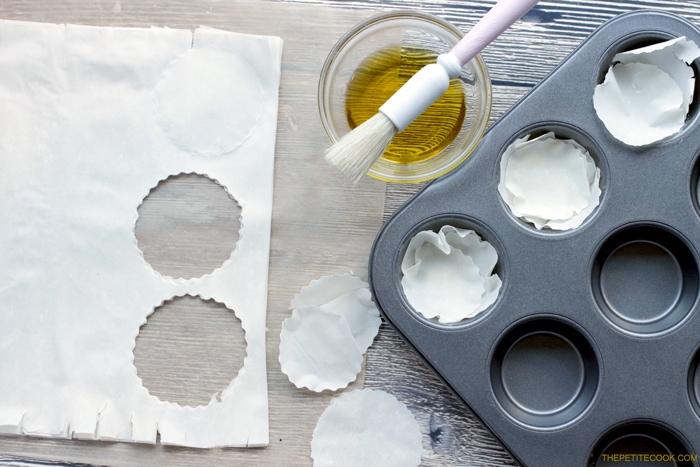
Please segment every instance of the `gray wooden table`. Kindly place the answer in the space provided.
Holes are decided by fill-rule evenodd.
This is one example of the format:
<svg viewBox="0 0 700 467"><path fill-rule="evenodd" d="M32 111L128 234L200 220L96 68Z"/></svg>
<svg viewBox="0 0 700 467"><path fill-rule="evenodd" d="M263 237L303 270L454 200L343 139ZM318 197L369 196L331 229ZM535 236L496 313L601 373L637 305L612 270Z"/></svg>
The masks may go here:
<svg viewBox="0 0 700 467"><path fill-rule="evenodd" d="M636 9L647 8L662 9L684 16L700 27L700 1L646 1L640 0L618 1L542 1L514 27L507 31L482 53L490 72L494 89L492 121L496 120L531 88L549 73L594 30L605 21L619 14ZM398 336L386 325L369 353L365 381L365 387L381 388L394 394L414 411L430 441L430 448L424 452L423 465L438 466L452 465L481 466L518 465L483 426L481 422L425 368ZM466 31L493 2L480 1L417 1L419 9L444 17ZM387 217L417 191L416 185L387 185L385 211ZM381 0L382 8L405 8L409 3L399 0ZM340 8L350 8L349 2L318 0L297 0L295 1L331 4ZM353 1L352 7L376 6L376 1Z"/></svg>
<svg viewBox="0 0 700 467"><path fill-rule="evenodd" d="M260 449L232 449L196 450L172 447L18 437L0 437L0 465L31 466L59 464L84 465L286 465L311 465L309 441L317 418L336 394L314 394L294 388L280 371L276 356L281 322L288 314L288 302L305 283L320 276L350 270L365 278L370 245L382 221L414 194L422 185L387 185L370 179L355 187L349 186L320 160L320 151L326 143L315 104L317 79L324 57L341 34L358 21L382 9L414 8L440 15L466 31L493 4L495 0L356 0L170 0L146 2L127 0L0 0L0 18L5 19L112 26L161 26L188 28L204 25L235 31L275 35L285 39L278 134L268 308L268 373L270 408L270 446ZM424 435L423 466L494 466L517 465L477 418L441 385L388 326L384 325L367 355L364 375L349 388L383 388L407 404L418 420ZM598 0L582 1L544 1L482 53L491 74L494 92L492 120L499 117L564 58L601 23L618 14L638 8L661 8L684 16L700 26L700 1L645 0L611 1ZM148 323L135 350L136 365L148 388L160 397L194 405L202 403L198 386L220 388L231 377L210 357L204 356L206 365L180 365L179 370L190 375L200 370L196 384L182 384L163 373L163 359L153 358L153 349L174 355L174 367L188 358L177 345L177 323ZM154 208L140 219L144 226L154 222L183 191L210 212L229 208L201 196L209 189L196 179L183 179L180 194L151 199ZM218 320L196 320L213 347L227 345L227 351L241 357L240 336L223 333ZM146 241L156 246L153 261L168 261L167 249L158 253L157 246L170 238L155 227ZM211 266L199 264L196 249L192 254L192 275ZM181 303L189 312L207 316L213 311ZM213 238L207 243L224 248L231 239ZM182 249L192 244L191 238L182 238Z"/></svg>

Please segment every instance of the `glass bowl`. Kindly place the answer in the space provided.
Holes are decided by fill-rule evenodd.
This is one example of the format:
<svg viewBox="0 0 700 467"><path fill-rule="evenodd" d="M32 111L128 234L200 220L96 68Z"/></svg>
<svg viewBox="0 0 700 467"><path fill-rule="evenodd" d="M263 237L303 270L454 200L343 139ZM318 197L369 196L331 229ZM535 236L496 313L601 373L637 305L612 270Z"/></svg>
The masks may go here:
<svg viewBox="0 0 700 467"><path fill-rule="evenodd" d="M437 16L413 11L395 11L375 15L358 24L344 35L332 49L321 71L318 94L319 109L323 125L332 143L336 142L352 129L374 114L391 94L383 95L388 89L381 89L388 75L397 76L402 73L407 79L425 64L434 63L438 54L450 51L463 35L458 28ZM482 57L478 55L463 67L460 77L452 81L446 94L405 130L396 136L387 151L371 168L367 175L389 182L418 182L432 179L448 172L463 162L476 147L487 127L491 109L492 90L488 71ZM360 112L351 105L359 98L367 98L366 107ZM433 154L422 152L424 146L430 146ZM442 139L435 144L430 143L437 135Z"/></svg>

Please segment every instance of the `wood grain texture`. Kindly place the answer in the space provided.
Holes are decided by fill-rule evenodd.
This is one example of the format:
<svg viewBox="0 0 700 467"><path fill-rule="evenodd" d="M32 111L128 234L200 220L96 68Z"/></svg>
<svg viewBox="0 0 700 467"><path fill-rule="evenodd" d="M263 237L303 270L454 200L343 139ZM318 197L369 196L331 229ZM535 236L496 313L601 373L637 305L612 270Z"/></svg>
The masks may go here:
<svg viewBox="0 0 700 467"><path fill-rule="evenodd" d="M453 394L446 390L441 381L426 369L424 364L388 325L384 325L367 358L367 369L365 379L365 387L384 390L392 394L407 405L414 414L423 432L423 455L422 466L432 466L436 467L458 465L474 466L481 465L506 466L517 465L492 434L486 429L469 408L465 407Z"/></svg>
<svg viewBox="0 0 700 467"><path fill-rule="evenodd" d="M369 180L354 188L320 161L319 154L326 142L315 105L317 78L327 52L343 32L374 10L415 8L442 16L466 31L495 2L491 0L352 0L173 0L152 2L103 0L0 0L0 18L115 26L166 26L174 28L193 28L201 24L236 31L278 35L285 40L278 132L268 310L268 367L271 445L266 449L242 450L219 449L206 451L113 443L0 437L0 465L37 466L63 461L84 465L247 465L311 465L309 442L317 418L334 395L311 393L293 388L281 372L276 358L280 325L287 313L289 299L306 283L321 276L350 269L365 277L370 244L381 222L417 192L423 185L386 185L386 204L383 184ZM658 8L677 13L700 25L700 1L644 0L613 1L599 0L544 1L482 52L494 83L493 123L560 62L600 24L618 14L640 8ZM448 392L392 330L385 324L368 354L364 378L354 385L385 389L404 401L417 417L424 435L424 462L426 466L466 465L492 467L516 464L474 415Z"/></svg>
<svg viewBox="0 0 700 467"><path fill-rule="evenodd" d="M482 55L488 66L493 85L493 106L491 118L492 124L559 64L591 33L605 21L619 14L642 8L658 8L681 15L700 26L700 2L630 0L626 1L582 1L560 0L540 2L533 10L484 50ZM493 467L517 464L470 410L445 388L389 326L384 326L368 353L365 387L383 389L393 394L414 412L424 434L423 466L476 466ZM415 8L443 17L466 31L493 5L493 1L432 0L416 1L386 0L377 1L363 0L348 2L337 0L289 0L304 3L331 5L341 9L378 7L384 10ZM388 184L386 193L385 220L426 184L405 185Z"/></svg>
<svg viewBox="0 0 700 467"><path fill-rule="evenodd" d="M178 174L161 181L150 191L137 211L138 215L135 224L135 238L145 260L155 271L171 277L188 279L208 274L221 267L231 256L239 239L241 206L225 189L214 180L200 174Z"/></svg>
<svg viewBox="0 0 700 467"><path fill-rule="evenodd" d="M192 296L183 296L169 300L156 309L139 331L134 348L134 365L144 387L153 395L160 399L191 407L208 404L213 398L217 398L244 365L246 350L245 332L234 312L222 304Z"/></svg>
<svg viewBox="0 0 700 467"><path fill-rule="evenodd" d="M355 186L322 160L322 149L328 141L320 122L317 105L318 75L331 46L350 27L371 12L347 11L317 6L250 0L174 0L150 2L135 0L1 1L0 18L19 20L113 26L162 26L192 29L204 25L231 31L279 36L284 40L277 134L268 295L268 393L270 412L270 446L257 449L194 449L119 443L0 436L0 465L50 465L57 462L96 465L120 466L311 465L310 441L317 419L335 395L328 392L319 394L295 388L283 373L277 360L281 323L289 314L289 302L304 285L324 275L352 271L365 278L370 247L383 218L385 184L370 178ZM156 315L142 330L153 352L173 352L171 363L190 380L184 385L172 371L164 371L164 360L146 350L136 363L140 373L161 397L198 404L206 395L195 392L194 372L186 367L212 359L206 344L233 354L228 363L220 361L206 369L216 371L221 362L235 373L240 367L240 350L223 344L237 323L222 324L227 314L217 316L217 326L203 312L200 317L211 322L196 330L196 320L158 320ZM155 222L165 206L190 201L189 208L201 207L189 219L197 229L181 228L173 240L171 228L150 231L157 261L177 262L186 275L198 276L212 268L197 251L208 240L225 252L232 248L226 233L236 234L234 227L224 227L219 234L201 239L201 228L221 227L218 206L206 192L207 184L186 183L158 202L153 213L142 212L141 222ZM199 377L206 379L195 390L215 391L230 375L204 372ZM173 242L193 245L195 250L176 261L172 253ZM197 313L196 306L184 303L180 312ZM199 332L210 332L208 338L194 338ZM362 387L362 376L351 387ZM189 347L199 340L204 347Z"/></svg>

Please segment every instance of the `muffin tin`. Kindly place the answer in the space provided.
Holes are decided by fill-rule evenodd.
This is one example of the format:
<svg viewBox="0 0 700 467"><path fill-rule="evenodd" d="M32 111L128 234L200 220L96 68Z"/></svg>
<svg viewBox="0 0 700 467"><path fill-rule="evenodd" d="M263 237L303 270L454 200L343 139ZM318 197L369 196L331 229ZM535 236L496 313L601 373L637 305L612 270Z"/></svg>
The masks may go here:
<svg viewBox="0 0 700 467"><path fill-rule="evenodd" d="M595 114L592 97L617 52L684 36L700 45L700 32L688 21L663 11L640 10L616 17L600 27L565 60L490 128L473 154L455 171L429 184L388 220L376 238L369 263L370 283L376 303L386 319L445 384L470 407L524 466L561 466L610 465L613 454L652 455L673 465L700 465L695 454L700 452L700 318L698 314L700 219L698 200L700 165L700 127L697 91L684 128L676 135L653 145L630 147L613 138ZM575 139L589 151L600 169L602 194L599 206L579 228L563 232L540 231L512 216L497 191L500 157L509 144L525 134L540 134L553 130L558 137ZM400 265L410 239L420 230L437 230L445 224L472 229L495 247L499 255L496 271L504 282L496 302L477 317L450 325L428 320L412 309L402 292Z"/></svg>

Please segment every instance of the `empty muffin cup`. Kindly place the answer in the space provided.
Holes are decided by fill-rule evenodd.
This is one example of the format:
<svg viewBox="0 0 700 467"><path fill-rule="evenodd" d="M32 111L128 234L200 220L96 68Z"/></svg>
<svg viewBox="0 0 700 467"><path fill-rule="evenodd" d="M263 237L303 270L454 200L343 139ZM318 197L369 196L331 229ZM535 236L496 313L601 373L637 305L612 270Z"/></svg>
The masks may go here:
<svg viewBox="0 0 700 467"><path fill-rule="evenodd" d="M615 326L629 332L641 334L654 334L669 330L682 321L690 312L698 294L698 267L694 255L680 235L661 225L643 223L629 225L616 231L600 247L594 260L592 272L592 287L594 296L604 316Z"/></svg>
<svg viewBox="0 0 700 467"><path fill-rule="evenodd" d="M579 417L590 405L596 394L599 378L598 358L591 344L581 331L563 319L547 316L540 316L517 324L506 331L496 346L491 361L491 383L494 395L500 406L510 417L527 426L544 429L563 426Z"/></svg>
<svg viewBox="0 0 700 467"><path fill-rule="evenodd" d="M600 438L591 452L588 465L592 467L602 467L618 465L635 466L643 466L647 465L677 467L690 467L696 465L693 459L697 460L697 454L691 453L686 440L685 440L671 428L651 420L631 420L612 428Z"/></svg>

